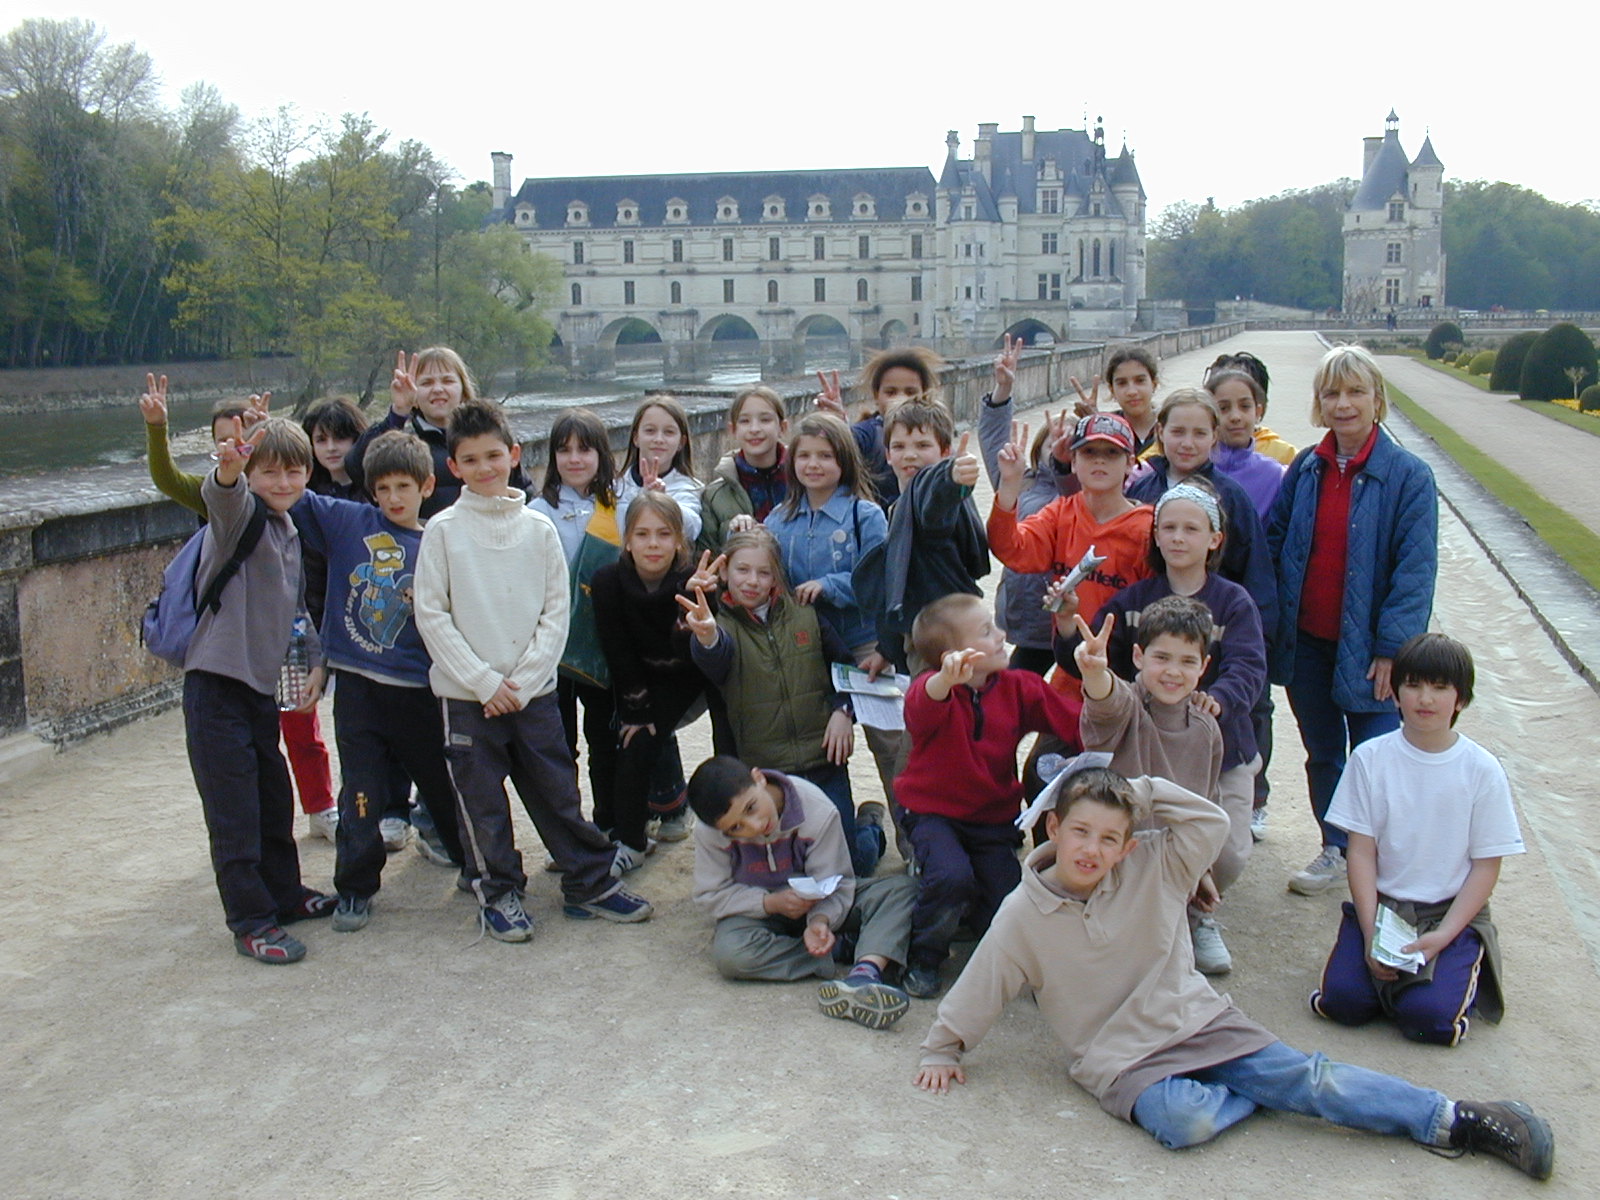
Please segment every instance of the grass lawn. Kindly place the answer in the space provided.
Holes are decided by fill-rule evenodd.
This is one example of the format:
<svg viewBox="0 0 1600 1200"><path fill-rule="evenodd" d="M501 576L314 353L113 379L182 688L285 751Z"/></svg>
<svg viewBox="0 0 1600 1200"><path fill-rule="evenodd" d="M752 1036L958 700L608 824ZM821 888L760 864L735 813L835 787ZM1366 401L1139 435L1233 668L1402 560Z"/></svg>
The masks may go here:
<svg viewBox="0 0 1600 1200"><path fill-rule="evenodd" d="M1412 356L1419 362L1453 379L1467 383L1485 392L1489 391L1489 376L1476 376L1439 361L1428 359L1423 352L1417 351Z"/></svg>
<svg viewBox="0 0 1600 1200"><path fill-rule="evenodd" d="M1581 414L1556 404L1538 401L1513 400L1519 407L1583 430L1594 436L1600 436L1600 417Z"/></svg>
<svg viewBox="0 0 1600 1200"><path fill-rule="evenodd" d="M1541 537L1568 565L1595 587L1600 589L1600 537L1535 491L1526 481L1474 446L1390 383L1386 389L1389 400L1492 494L1523 517ZM1541 411L1566 412L1557 406L1540 405ZM1592 420L1568 413L1574 420Z"/></svg>

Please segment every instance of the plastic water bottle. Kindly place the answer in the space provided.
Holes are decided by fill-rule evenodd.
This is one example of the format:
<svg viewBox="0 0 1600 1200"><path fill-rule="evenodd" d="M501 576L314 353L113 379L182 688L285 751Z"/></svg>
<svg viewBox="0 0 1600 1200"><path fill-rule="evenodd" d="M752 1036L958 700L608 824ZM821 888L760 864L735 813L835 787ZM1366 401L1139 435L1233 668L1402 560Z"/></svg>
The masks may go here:
<svg viewBox="0 0 1600 1200"><path fill-rule="evenodd" d="M280 672L276 698L280 711L293 711L304 705L309 695L310 676L309 617L302 614L295 617L287 650Z"/></svg>

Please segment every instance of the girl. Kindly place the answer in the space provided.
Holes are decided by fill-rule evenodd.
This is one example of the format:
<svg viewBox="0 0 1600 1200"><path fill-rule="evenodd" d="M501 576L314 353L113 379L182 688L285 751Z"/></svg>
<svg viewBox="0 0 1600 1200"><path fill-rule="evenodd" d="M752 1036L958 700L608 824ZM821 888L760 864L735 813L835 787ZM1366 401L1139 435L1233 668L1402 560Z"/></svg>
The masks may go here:
<svg viewBox="0 0 1600 1200"><path fill-rule="evenodd" d="M1117 592L1093 619L1093 629L1103 629L1108 614L1114 618L1107 654L1112 671L1131 682L1138 675L1133 661L1134 638L1140 615L1147 606L1169 595L1192 596L1208 606L1213 616L1213 642L1207 667L1200 681L1204 705L1216 717L1223 736L1222 772L1216 799L1231 819L1229 837L1211 870L1217 895L1224 893L1239 876L1252 848L1253 780L1261 765L1252 712L1266 684L1266 647L1255 604L1245 589L1216 573L1226 540L1226 516L1216 492L1204 480L1192 479L1169 490L1157 499L1149 558L1152 575ZM1209 975L1231 970L1231 959L1215 920L1191 908L1190 922L1197 968ZM1074 623L1067 620L1056 644L1056 660L1075 675L1079 674L1073 652L1081 638Z"/></svg>
<svg viewBox="0 0 1600 1200"><path fill-rule="evenodd" d="M1220 497L1229 532L1218 568L1221 576L1243 586L1255 601L1263 631L1270 641L1276 629L1277 602L1276 582L1261 521L1248 495L1235 481L1216 471L1211 458L1221 420L1214 399L1203 389L1185 388L1172 392L1161 405L1158 420L1162 453L1151 456L1126 488L1128 499L1153 505L1171 486L1192 478L1203 478Z"/></svg>
<svg viewBox="0 0 1600 1200"><path fill-rule="evenodd" d="M618 873L639 867L652 845L646 834L652 773L680 725L703 700L707 683L690 658L688 631L675 597L716 587L716 565L703 554L699 570L692 569L683 511L671 495L661 490L641 490L627 506L620 558L594 572L591 590L600 642L610 673L620 732L620 747L612 801ZM660 810L663 820L681 821L683 799L676 793L671 807Z"/></svg>
<svg viewBox="0 0 1600 1200"><path fill-rule="evenodd" d="M629 444L622 477L618 484L618 505L625 512L635 495L642 491L660 491L671 495L678 503L685 532L690 545L698 538L702 525L702 484L693 476L692 449L687 413L674 397L663 394L649 394L636 411L629 435Z"/></svg>
<svg viewBox="0 0 1600 1200"><path fill-rule="evenodd" d="M618 560L621 543L616 506L615 467L607 430L595 412L580 408L559 415L549 433L547 466L541 491L528 505L551 519L559 533L569 572L571 602L568 637L558 676L558 703L569 749L576 762L578 743L577 703L583 705L583 735L588 748L588 772L595 824L605 831L615 826L614 794L618 764L610 670L601 647L590 590L595 573Z"/></svg>
<svg viewBox="0 0 1600 1200"><path fill-rule="evenodd" d="M870 394L872 411L851 428L880 504L887 509L899 496L899 481L888 462L883 433L883 419L889 408L902 400L922 398L935 403L943 361L931 351L920 347L905 347L882 351L867 362L857 383ZM818 407L843 419L847 419L837 370L827 377L820 370L817 374L821 389L816 398Z"/></svg>
<svg viewBox="0 0 1600 1200"><path fill-rule="evenodd" d="M773 389L759 385L744 389L735 398L729 412L730 433L737 449L719 462L711 482L703 490L701 507L703 524L696 548L718 554L728 533L757 527L785 497L787 488L783 439L788 435L787 414L781 397Z"/></svg>
<svg viewBox="0 0 1600 1200"><path fill-rule="evenodd" d="M1102 378L1111 390L1120 414L1134 431L1134 457L1141 460L1155 447L1157 434L1157 416L1152 402L1159 375L1154 355L1140 346L1126 345L1112 349ZM1098 411L1100 380L1096 381L1091 391L1086 392L1075 376L1070 379L1079 396L1079 414L1084 415Z"/></svg>
<svg viewBox="0 0 1600 1200"><path fill-rule="evenodd" d="M320 402L312 407L302 420L302 426L312 443L314 460L307 490L340 499L366 500L364 493L355 486L345 465L345 459L368 426L367 418L349 399L339 397Z"/></svg>
<svg viewBox="0 0 1600 1200"><path fill-rule="evenodd" d="M1341 345L1328 350L1314 375L1311 421L1330 430L1318 446L1301 451L1289 468L1268 522L1268 542L1278 575L1281 622L1271 655L1272 682L1284 684L1307 751L1307 772L1312 808L1322 828L1323 852L1289 882L1290 890L1309 895L1345 884L1347 832L1324 821L1351 747L1399 727L1390 677L1394 654L1407 639L1426 630L1431 611L1437 566L1437 494L1429 466L1397 444L1380 426L1387 410L1383 378L1371 356L1358 346Z"/></svg>
<svg viewBox="0 0 1600 1200"><path fill-rule="evenodd" d="M829 663L854 663L847 646L810 605L797 603L787 590L777 540L764 528L731 534L723 554L721 609L714 617L703 592L677 600L695 640L691 646L691 658L726 699L738 758L806 779L821 788L838 809L854 872L859 879L871 877L886 845L881 817L858 828L846 763L854 744L853 718L846 697L833 689Z"/></svg>
<svg viewBox="0 0 1600 1200"><path fill-rule="evenodd" d="M1259 385L1260 397L1257 403L1256 425L1253 431L1255 450L1285 466L1293 462L1297 449L1264 424L1265 414L1270 383L1270 375L1266 364L1251 352L1221 353L1207 370L1208 379L1213 373L1230 369L1243 371Z"/></svg>
<svg viewBox="0 0 1600 1200"><path fill-rule="evenodd" d="M1212 459L1217 468L1241 486L1250 498L1259 516L1265 520L1282 482L1285 465L1257 451L1254 435L1265 393L1254 377L1241 370L1227 368L1208 374L1206 385L1216 404L1220 419L1218 443L1213 449Z"/></svg>

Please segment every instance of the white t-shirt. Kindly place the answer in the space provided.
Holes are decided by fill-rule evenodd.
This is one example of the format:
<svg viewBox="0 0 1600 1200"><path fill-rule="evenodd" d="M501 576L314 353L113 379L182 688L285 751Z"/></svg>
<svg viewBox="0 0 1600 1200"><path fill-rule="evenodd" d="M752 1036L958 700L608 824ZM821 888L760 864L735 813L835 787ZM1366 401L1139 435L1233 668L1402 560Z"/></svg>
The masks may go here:
<svg viewBox="0 0 1600 1200"><path fill-rule="evenodd" d="M1328 822L1347 831L1373 837L1377 843L1377 889L1387 896L1417 903L1434 903L1452 899L1464 884L1473 859L1502 857L1525 852L1507 779L1499 760L1463 734L1450 749L1435 754L1419 750L1398 730L1364 742L1353 750L1327 814Z"/></svg>

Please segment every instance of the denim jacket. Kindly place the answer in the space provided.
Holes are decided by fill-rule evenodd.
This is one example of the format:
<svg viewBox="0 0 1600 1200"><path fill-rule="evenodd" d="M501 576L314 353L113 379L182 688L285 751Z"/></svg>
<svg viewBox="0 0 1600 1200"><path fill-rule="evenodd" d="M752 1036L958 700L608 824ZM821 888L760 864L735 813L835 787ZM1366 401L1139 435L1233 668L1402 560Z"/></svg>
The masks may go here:
<svg viewBox="0 0 1600 1200"><path fill-rule="evenodd" d="M793 516L786 517L783 505L773 509L764 523L781 547L785 573L791 588L812 580L822 581L822 594L816 605L819 615L831 624L847 646L854 648L876 640L876 619L857 608L850 572L864 552L887 538L887 519L878 504L858 499L841 487L821 510L812 510L808 497L803 492Z"/></svg>

